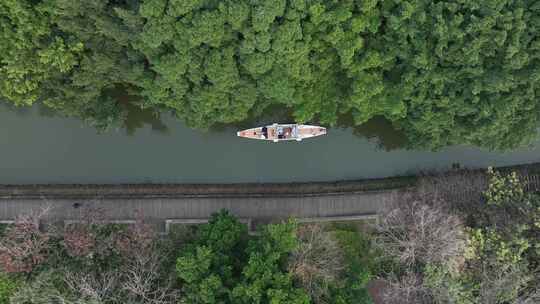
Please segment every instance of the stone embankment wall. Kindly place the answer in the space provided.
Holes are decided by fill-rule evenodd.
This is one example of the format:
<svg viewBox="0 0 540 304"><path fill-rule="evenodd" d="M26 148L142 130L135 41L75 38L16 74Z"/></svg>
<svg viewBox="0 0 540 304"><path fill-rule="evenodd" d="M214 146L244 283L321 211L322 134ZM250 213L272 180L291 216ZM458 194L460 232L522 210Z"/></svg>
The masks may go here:
<svg viewBox="0 0 540 304"><path fill-rule="evenodd" d="M0 199L37 199L41 198L54 199L95 199L164 198L197 198L254 197L300 197L359 193L369 191L378 191L410 187L414 186L417 178L410 176L379 179L348 181L301 183L268 183L260 184L256 183L236 184L130 184L108 185L79 185L75 184L63 185L0 185Z"/></svg>
<svg viewBox="0 0 540 304"><path fill-rule="evenodd" d="M260 184L222 184L218 185L174 184L90 185L0 185L0 222L11 222L17 215L49 205L53 207L45 220L69 223L80 219L85 208L100 208L104 213L106 222L133 222L137 209L150 221L160 226L162 231L166 231L167 225L178 223L201 223L206 221L211 214L222 209L227 209L247 223L292 217L309 222L330 220L335 221L374 218L382 206L387 202L400 199L403 192L412 189L417 185L418 177L406 176L380 179L349 181L306 183ZM540 191L540 163L498 168L503 171L516 171L520 173L530 191ZM485 172L485 168L471 171L474 172ZM460 171L447 173L459 175Z"/></svg>
<svg viewBox="0 0 540 304"><path fill-rule="evenodd" d="M38 199L45 198L50 200L57 199L114 199L145 198L201 198L246 197L301 197L326 195L355 194L372 191L380 191L415 187L418 176L400 176L387 178L345 181L299 183L256 183L234 184L123 184L113 185L109 184L99 185L74 184L0 185L0 199ZM533 188L540 187L540 163L535 163L514 166L500 167L496 170L507 171L516 171L521 173L526 184ZM479 172L485 172L485 169L476 169L468 171ZM461 171L456 170L456 175Z"/></svg>

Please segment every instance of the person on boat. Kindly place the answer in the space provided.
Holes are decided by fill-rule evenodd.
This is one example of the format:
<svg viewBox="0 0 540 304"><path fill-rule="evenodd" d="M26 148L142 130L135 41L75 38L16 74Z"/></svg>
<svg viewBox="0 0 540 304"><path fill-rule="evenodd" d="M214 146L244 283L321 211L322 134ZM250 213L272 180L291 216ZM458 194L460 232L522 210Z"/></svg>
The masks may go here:
<svg viewBox="0 0 540 304"><path fill-rule="evenodd" d="M283 127L279 126L278 125L277 130L278 139L283 139L284 137L284 132Z"/></svg>
<svg viewBox="0 0 540 304"><path fill-rule="evenodd" d="M267 127L262 127L262 138L266 139L268 136L267 137L268 133Z"/></svg>

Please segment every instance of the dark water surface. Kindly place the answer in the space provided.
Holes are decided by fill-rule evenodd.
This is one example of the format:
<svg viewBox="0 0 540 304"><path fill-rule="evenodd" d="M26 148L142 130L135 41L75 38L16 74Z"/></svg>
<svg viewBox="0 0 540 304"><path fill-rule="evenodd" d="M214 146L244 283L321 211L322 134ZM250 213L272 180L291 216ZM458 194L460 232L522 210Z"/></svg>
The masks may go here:
<svg viewBox="0 0 540 304"><path fill-rule="evenodd" d="M139 183L143 182L166 183L215 183L313 181L372 178L406 174L420 170L445 169L456 163L471 167L498 166L540 161L540 141L530 148L524 148L508 153L491 152L471 147L450 147L438 152L412 151L397 148L403 140L402 136L391 130L387 123L375 121L355 130L348 128L331 128L326 136L300 142L273 143L237 138L235 128L229 127L218 131L204 132L189 129L172 117L164 115L159 119L147 113L133 113L124 128L101 134L77 120L52 116L35 107L25 110L15 110L0 103L0 184L29 183Z"/></svg>

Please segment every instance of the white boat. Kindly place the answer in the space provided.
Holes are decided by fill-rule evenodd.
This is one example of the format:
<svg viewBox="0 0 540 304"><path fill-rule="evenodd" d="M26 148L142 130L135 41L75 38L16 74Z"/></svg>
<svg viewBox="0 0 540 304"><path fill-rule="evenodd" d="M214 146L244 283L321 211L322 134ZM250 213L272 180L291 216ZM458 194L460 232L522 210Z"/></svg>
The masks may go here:
<svg viewBox="0 0 540 304"><path fill-rule="evenodd" d="M237 132L237 136L246 138L264 140L276 142L293 140L300 141L304 139L318 136L326 134L326 128L318 126L297 124L280 124L274 123L274 124L266 126L248 129Z"/></svg>

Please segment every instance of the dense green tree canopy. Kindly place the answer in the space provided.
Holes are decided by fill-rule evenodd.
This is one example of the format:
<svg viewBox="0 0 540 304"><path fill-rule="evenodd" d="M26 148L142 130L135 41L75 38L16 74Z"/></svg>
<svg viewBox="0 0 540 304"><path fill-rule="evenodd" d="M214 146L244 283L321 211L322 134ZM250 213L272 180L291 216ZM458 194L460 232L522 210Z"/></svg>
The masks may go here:
<svg viewBox="0 0 540 304"><path fill-rule="evenodd" d="M77 64L78 53L82 50L83 45L79 43L70 44L58 34L57 29L48 15L46 6L41 4L34 5L29 1L8 0L0 2L0 38L2 42L0 46L0 94L17 105L30 105L45 94L44 89L50 81L67 73Z"/></svg>
<svg viewBox="0 0 540 304"><path fill-rule="evenodd" d="M316 121L326 125L335 125L340 114L351 113L357 125L377 116L383 116L405 132L413 146L435 148L453 144L473 144L495 149L511 148L529 141L537 134L540 118L540 4L532 0L429 1L423 0L129 0L118 1L108 0L5 0L0 5L0 95L17 105L28 105L39 100L62 113L80 117L101 128L120 122L125 115L125 109L115 96L114 91L125 90L142 97L135 103L142 108L171 111L194 128L207 128L217 123L233 123L261 114L270 104L287 108L298 122Z"/></svg>
<svg viewBox="0 0 540 304"><path fill-rule="evenodd" d="M49 2L49 13L54 23L68 40L84 45L84 49L80 56L77 64L68 76L50 84L48 96L44 96L44 104L66 114L79 116L101 129L120 122L125 114L114 91L120 86L129 93L135 93L132 88L137 85L140 80L152 75L145 75L144 58L131 47L131 42L136 36L136 32L132 31L130 27L134 21L126 11L134 8L127 5L120 6L121 1L111 1L99 0L85 1L55 0Z"/></svg>
<svg viewBox="0 0 540 304"><path fill-rule="evenodd" d="M306 304L310 302L307 294L300 288L294 287L292 275L286 271L286 265L287 257L297 244L295 231L296 225L292 222L283 224L269 225L263 230L260 237L247 242L247 228L226 212L222 212L214 215L211 221L200 229L197 240L187 248L177 260L176 268L178 276L183 283L186 303L291 303Z"/></svg>
<svg viewBox="0 0 540 304"><path fill-rule="evenodd" d="M406 104L407 114L397 122L406 131L413 142L430 146L440 146L463 142L494 148L508 148L518 145L529 137L535 135L540 113L539 85L540 57L540 7L536 1L491 0L487 1L406 1L383 13L387 16L387 30L380 38L386 45L392 45L390 52L396 60L389 73L401 76L396 83L400 97Z"/></svg>

